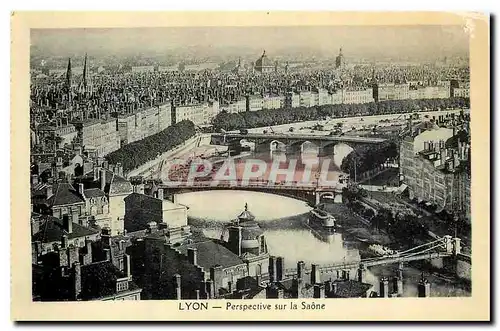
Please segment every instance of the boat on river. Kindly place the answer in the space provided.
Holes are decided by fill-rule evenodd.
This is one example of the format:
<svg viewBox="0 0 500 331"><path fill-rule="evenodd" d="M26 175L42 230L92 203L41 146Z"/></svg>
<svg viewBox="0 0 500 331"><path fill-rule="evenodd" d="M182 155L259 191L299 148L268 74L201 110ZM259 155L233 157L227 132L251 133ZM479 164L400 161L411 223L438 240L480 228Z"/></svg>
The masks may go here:
<svg viewBox="0 0 500 331"><path fill-rule="evenodd" d="M316 208L316 209L311 210L309 214L309 224L314 225L320 225L321 227L330 231L335 231L337 224L336 220L332 215L325 211L321 209Z"/></svg>

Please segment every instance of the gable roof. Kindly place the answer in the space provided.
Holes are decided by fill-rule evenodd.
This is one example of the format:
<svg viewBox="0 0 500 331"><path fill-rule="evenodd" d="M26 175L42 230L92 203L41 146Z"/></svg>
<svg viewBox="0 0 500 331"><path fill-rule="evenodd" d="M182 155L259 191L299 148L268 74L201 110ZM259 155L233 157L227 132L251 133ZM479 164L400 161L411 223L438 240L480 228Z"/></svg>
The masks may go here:
<svg viewBox="0 0 500 331"><path fill-rule="evenodd" d="M54 185L53 190L53 195L47 199L49 206L58 206L75 204L80 203L84 203L84 200L71 184L67 183L59 183Z"/></svg>
<svg viewBox="0 0 500 331"><path fill-rule="evenodd" d="M212 267L219 265L226 268L242 264L244 264L243 260L235 254L223 246L212 241L213 240L207 240L209 241L198 242L180 246L176 249L182 253L182 254L187 255L187 248L197 248L197 264L202 267L206 270L208 270Z"/></svg>
<svg viewBox="0 0 500 331"><path fill-rule="evenodd" d="M72 223L72 231L73 232L69 233L64 229L63 222L59 219L50 215L34 215L32 217L33 221L36 221L40 222L39 231L32 236L32 242L39 241L43 243L47 243L56 242L60 241L63 235L67 235L68 239L77 238L93 235L99 232L98 230L82 226L76 223Z"/></svg>

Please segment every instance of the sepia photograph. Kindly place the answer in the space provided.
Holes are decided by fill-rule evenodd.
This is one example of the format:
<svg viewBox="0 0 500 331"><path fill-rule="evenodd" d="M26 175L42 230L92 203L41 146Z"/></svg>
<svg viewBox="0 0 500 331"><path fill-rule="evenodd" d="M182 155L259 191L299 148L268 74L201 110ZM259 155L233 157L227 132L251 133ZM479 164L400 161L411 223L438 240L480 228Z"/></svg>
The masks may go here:
<svg viewBox="0 0 500 331"><path fill-rule="evenodd" d="M130 301L171 302L176 314L209 311L225 314L252 312L256 320L263 311L307 314L327 311L356 299L373 306L388 302L396 307L406 299L415 298L424 307L437 298L471 300L480 281L473 276L472 256L478 240L488 241L488 207L482 220L471 207L473 186L475 199L488 196L487 188L476 184L474 176L487 176L489 169L479 175L472 155L488 153L487 146L472 146L473 121L488 129L489 109L472 104L471 27L466 24L385 24L301 25L294 24L196 25L193 19L190 26L30 27L26 74L29 93L20 110L29 121L29 136L15 133L12 139L29 146L29 164L23 165L24 201L29 201L29 232L23 233L23 248L31 254L31 267L23 277L32 302L38 305L94 301ZM28 219L12 219L27 228ZM482 87L490 87L486 76Z"/></svg>

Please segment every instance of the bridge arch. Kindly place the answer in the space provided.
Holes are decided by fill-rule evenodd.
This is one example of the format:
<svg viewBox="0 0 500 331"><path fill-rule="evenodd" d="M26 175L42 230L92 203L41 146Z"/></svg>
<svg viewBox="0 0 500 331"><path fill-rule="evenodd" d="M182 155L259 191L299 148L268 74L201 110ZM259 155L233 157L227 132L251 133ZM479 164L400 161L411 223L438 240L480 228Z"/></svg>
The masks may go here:
<svg viewBox="0 0 500 331"><path fill-rule="evenodd" d="M269 143L269 147L270 151L275 151L277 150L286 151L286 144L280 141L276 140L273 140Z"/></svg>
<svg viewBox="0 0 500 331"><path fill-rule="evenodd" d="M290 146L293 152L294 151L300 151L301 153L313 151L319 151L319 145L309 140L298 140L291 143Z"/></svg>
<svg viewBox="0 0 500 331"><path fill-rule="evenodd" d="M354 148L349 145L345 143L338 143L334 145L333 150L333 160L335 165L340 168L345 157L355 150L354 149Z"/></svg>

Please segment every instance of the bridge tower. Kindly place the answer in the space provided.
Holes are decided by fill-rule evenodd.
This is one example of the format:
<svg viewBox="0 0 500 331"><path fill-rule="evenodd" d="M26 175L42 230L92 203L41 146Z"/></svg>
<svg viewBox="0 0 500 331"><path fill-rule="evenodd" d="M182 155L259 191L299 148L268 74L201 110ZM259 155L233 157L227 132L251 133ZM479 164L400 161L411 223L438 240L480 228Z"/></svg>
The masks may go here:
<svg viewBox="0 0 500 331"><path fill-rule="evenodd" d="M357 278L358 282L364 282L366 275L366 269L365 265L361 263L359 266L357 273Z"/></svg>
<svg viewBox="0 0 500 331"><path fill-rule="evenodd" d="M452 240L452 236L448 235L445 235L443 238L443 242L445 250L448 253L452 253L453 249Z"/></svg>
<svg viewBox="0 0 500 331"><path fill-rule="evenodd" d="M452 242L453 250L453 255L455 255L455 256L461 253L461 239L459 238L453 238Z"/></svg>

